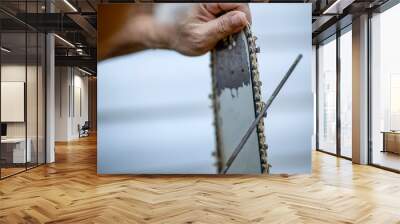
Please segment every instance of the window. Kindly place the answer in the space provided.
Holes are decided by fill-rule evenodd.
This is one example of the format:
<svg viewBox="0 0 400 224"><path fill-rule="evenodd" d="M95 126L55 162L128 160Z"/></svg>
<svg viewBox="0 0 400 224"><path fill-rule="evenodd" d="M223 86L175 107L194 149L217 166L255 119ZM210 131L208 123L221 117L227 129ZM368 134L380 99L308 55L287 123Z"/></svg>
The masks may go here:
<svg viewBox="0 0 400 224"><path fill-rule="evenodd" d="M340 154L345 157L352 158L352 38L351 25L349 27L343 30L340 39L340 123L340 144L341 142L340 150Z"/></svg>
<svg viewBox="0 0 400 224"><path fill-rule="evenodd" d="M372 63L371 82L371 128L372 146L371 159L373 164L396 170L400 170L400 94L400 65L399 61L400 43L400 34L398 31L398 25L400 22L400 5L397 5L379 14L375 14L371 20L372 47L371 52Z"/></svg>
<svg viewBox="0 0 400 224"><path fill-rule="evenodd" d="M336 40L334 36L325 43L319 46L318 51L318 113L318 149L328 152L332 153L336 153Z"/></svg>

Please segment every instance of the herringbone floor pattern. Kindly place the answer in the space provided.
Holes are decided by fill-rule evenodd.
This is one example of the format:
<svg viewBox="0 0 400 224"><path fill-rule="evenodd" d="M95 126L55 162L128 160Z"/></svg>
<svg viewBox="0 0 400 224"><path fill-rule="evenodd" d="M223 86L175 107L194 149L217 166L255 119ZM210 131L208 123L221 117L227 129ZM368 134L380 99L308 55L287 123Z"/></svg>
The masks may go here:
<svg viewBox="0 0 400 224"><path fill-rule="evenodd" d="M92 137L66 144L57 144L56 153L57 163L40 167L7 179L0 181L0 223L180 223L374 223L400 223L400 175L367 166L352 165L350 161L340 159L317 152L313 153L313 175L275 176L195 176L191 175L155 176L97 176L96 171L96 139Z"/></svg>

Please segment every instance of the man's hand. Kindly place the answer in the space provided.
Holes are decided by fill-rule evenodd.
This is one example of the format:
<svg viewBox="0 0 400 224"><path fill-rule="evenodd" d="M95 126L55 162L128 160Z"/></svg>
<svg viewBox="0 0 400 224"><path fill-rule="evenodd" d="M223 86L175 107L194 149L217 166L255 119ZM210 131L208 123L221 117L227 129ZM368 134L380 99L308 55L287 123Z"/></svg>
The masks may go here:
<svg viewBox="0 0 400 224"><path fill-rule="evenodd" d="M152 13L148 9L144 10L138 6L131 7L126 9L121 7L119 11L117 7L103 6L99 8L100 20L99 29L98 33L99 37L98 56L100 60L131 53L147 49L172 49L185 55L194 56L202 55L213 49L217 42L227 36L238 32L251 22L250 10L248 4L240 3L203 3L199 4L194 4L181 16L172 23L165 23L162 21L157 21ZM117 21L124 21L123 24L114 24L108 21L110 17ZM114 19L118 16L119 20Z"/></svg>
<svg viewBox="0 0 400 224"><path fill-rule="evenodd" d="M213 49L217 42L227 36L238 32L244 28L247 24L251 23L251 16L248 4L240 3L203 3L194 5L192 9L181 20L176 22L174 32L170 33L169 44L169 48L177 51L185 55L192 56L196 56L204 54Z"/></svg>

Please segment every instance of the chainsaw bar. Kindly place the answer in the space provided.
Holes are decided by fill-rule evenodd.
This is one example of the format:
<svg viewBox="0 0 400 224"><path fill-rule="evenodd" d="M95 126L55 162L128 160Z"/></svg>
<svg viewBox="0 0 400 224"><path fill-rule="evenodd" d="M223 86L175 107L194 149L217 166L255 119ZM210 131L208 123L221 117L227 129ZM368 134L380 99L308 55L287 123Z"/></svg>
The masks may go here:
<svg viewBox="0 0 400 224"><path fill-rule="evenodd" d="M256 46L256 37L253 35L248 25L243 31L228 37L218 43L212 52L211 57L212 79L212 91L211 98L213 102L214 120L214 124L216 132L216 141L217 145L215 155L217 160L216 165L219 173L222 173L236 146L240 141L250 123L254 121L263 108L263 103L261 97L261 86L260 77L258 69L257 54L260 50ZM227 173L269 173L269 165L267 159L267 146L264 133L264 122L262 119L258 124L256 129L251 134L243 149L233 162Z"/></svg>

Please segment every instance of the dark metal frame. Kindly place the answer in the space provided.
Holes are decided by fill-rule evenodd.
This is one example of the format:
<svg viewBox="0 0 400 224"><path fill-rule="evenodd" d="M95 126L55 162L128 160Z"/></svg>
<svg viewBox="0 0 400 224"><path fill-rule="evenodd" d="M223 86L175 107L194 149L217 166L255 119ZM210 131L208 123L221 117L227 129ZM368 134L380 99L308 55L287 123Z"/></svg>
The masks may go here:
<svg viewBox="0 0 400 224"><path fill-rule="evenodd" d="M341 42L340 38L341 34L341 29L340 31L339 27L337 23L336 38L336 153L340 158L341 154L341 87L341 64L340 50Z"/></svg>
<svg viewBox="0 0 400 224"><path fill-rule="evenodd" d="M368 14L368 37L367 35L368 41L368 49L367 60L368 66L367 83L368 87L367 92L367 109L368 107L367 116L368 122L367 126L368 138L367 136L368 144L368 150L367 161L369 165L372 165L373 146L372 141L372 65L371 61L372 53L372 39L371 24L372 14L370 11Z"/></svg>
<svg viewBox="0 0 400 224"><path fill-rule="evenodd" d="M0 49L0 125L1 123L1 82L2 74L1 70L3 69L1 69L2 53ZM2 33L1 31L0 33L0 48L2 45ZM0 163L1 165L1 158L2 158L1 156L2 148L0 143ZM2 174L2 170L0 165L0 179L1 181ZM1 28L2 24L0 22L0 32L1 30ZM0 136L1 138L1 133Z"/></svg>
<svg viewBox="0 0 400 224"><path fill-rule="evenodd" d="M47 53L47 42L48 34L46 31L44 34L44 79L42 82L44 82L44 90L45 88L44 95L44 120L44 137L43 135L44 141L44 154L45 152L44 159L44 163L42 164L46 164L47 162L47 80L48 76L47 69L47 60L48 62ZM49 1L45 0L45 12L48 13L48 2Z"/></svg>
<svg viewBox="0 0 400 224"><path fill-rule="evenodd" d="M316 92L316 106L315 110L316 116L316 138L316 150L319 150L319 105L319 71L319 62L318 64L319 58L319 45L316 45L315 56L316 64L315 62L316 75L315 80L316 80L315 84Z"/></svg>

